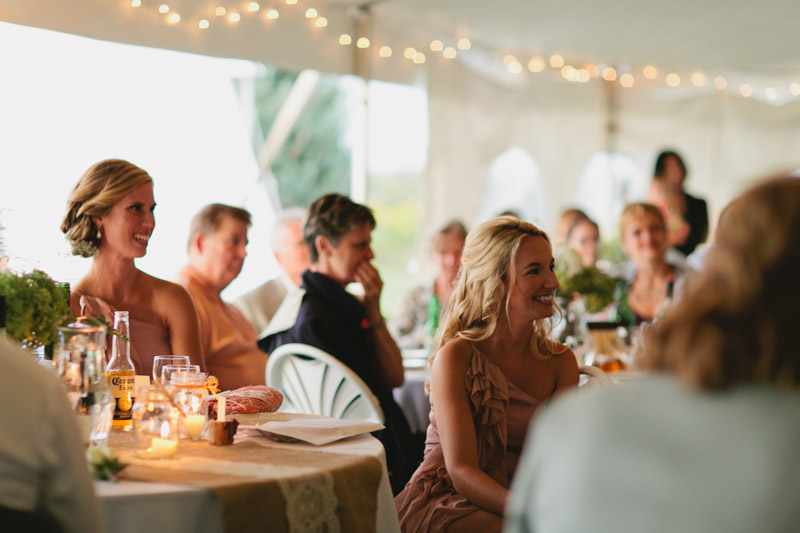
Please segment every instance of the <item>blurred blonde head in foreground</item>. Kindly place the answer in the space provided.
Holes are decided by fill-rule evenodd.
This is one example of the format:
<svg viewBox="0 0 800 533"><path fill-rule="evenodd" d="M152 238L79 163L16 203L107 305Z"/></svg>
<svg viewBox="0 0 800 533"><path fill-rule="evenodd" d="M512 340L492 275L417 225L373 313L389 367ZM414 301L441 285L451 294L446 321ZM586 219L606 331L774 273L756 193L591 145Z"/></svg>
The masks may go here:
<svg viewBox="0 0 800 533"><path fill-rule="evenodd" d="M703 389L721 389L743 383L770 383L793 387L800 385L800 353L797 349L797 333L800 328L800 191L800 178L776 178L755 186L733 201L727 208L718 228L717 239L702 272L693 280L683 298L653 331L648 343L647 363L651 368L670 371L687 383Z"/></svg>

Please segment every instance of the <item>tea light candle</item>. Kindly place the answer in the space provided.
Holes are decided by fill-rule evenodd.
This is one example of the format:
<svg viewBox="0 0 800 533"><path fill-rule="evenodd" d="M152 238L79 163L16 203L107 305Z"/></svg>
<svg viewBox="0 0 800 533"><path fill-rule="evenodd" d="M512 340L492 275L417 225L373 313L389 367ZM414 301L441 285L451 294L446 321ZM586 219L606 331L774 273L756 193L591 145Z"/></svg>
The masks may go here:
<svg viewBox="0 0 800 533"><path fill-rule="evenodd" d="M151 445L144 454L147 459L166 459L171 458L175 455L177 448L177 441L157 437L152 439Z"/></svg>
<svg viewBox="0 0 800 533"><path fill-rule="evenodd" d="M226 421L226 396L218 396L217 413L217 421L222 422Z"/></svg>
<svg viewBox="0 0 800 533"><path fill-rule="evenodd" d="M205 421L205 416L201 414L188 414L185 419L186 429L188 434L192 439L196 440L201 436L203 432L203 428Z"/></svg>

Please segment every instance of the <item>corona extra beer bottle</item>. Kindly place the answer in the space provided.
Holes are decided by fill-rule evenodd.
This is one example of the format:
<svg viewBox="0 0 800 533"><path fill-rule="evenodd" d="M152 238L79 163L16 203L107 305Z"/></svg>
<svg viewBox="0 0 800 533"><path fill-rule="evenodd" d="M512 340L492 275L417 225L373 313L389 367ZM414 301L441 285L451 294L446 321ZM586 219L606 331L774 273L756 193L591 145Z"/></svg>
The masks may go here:
<svg viewBox="0 0 800 533"><path fill-rule="evenodd" d="M130 427L132 423L132 409L134 401L134 394L135 372L130 356L130 346L129 315L128 311L115 311L114 316L114 326L115 332L112 338L112 354L108 364L107 371L108 383L115 401L112 427Z"/></svg>

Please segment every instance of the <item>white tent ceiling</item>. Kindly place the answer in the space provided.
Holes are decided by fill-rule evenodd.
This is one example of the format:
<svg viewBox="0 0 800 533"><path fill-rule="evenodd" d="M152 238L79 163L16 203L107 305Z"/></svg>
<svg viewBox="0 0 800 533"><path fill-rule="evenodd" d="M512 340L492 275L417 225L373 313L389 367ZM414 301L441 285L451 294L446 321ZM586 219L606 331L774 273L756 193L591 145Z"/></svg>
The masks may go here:
<svg viewBox="0 0 800 533"><path fill-rule="evenodd" d="M592 155L605 150L624 152L643 168L650 167L655 152L666 144L684 153L696 178L689 185L712 200L712 214L747 182L768 171L800 167L800 57L795 46L800 4L797 0L744 1L740 0L617 0L611 3L588 0L378 0L365 4L356 0L261 0L257 3L239 0L0 0L0 20L107 40L226 57L244 58L293 69L308 68L425 85L430 93L431 143L427 201L428 227L454 215L473 221L492 160L509 146L520 146L535 158L547 188L546 193L556 206L568 204ZM568 65L596 75L586 83L565 81L566 70L548 65L556 54ZM430 48L435 39L457 52L453 60ZM452 190L474 191L475 198L453 205ZM539 58L547 64L542 73L529 72L529 61ZM616 80L607 82L598 77L608 66L615 69ZM354 44L359 36L369 37L370 47L359 50ZM403 56L412 47L417 53L417 63ZM341 34L352 36L352 44L339 45ZM467 51L457 45L464 37L471 42ZM391 57L380 57L386 46L391 48ZM647 66L655 67L654 76L645 76ZM307 19L309 7L317 11Z"/></svg>
<svg viewBox="0 0 800 533"><path fill-rule="evenodd" d="M532 56L560 54L571 65L603 64L628 66L637 75L645 65L654 65L663 72L689 73L700 69L709 74L783 80L800 78L800 57L794 45L800 14L800 2L793 0L744 1L740 0L617 0L609 3L592 0L397 0L297 0L288 6L284 0L260 0L257 11L250 11L252 2L237 0L0 0L0 20L107 40L193 52L208 55L250 59L290 68L309 68L338 73L354 72L353 46L340 46L339 35L359 31L371 39L371 47L363 52L369 76L406 81L448 61L429 49L433 39L455 48L458 40L465 37L471 41L472 50L460 52L456 60L485 64L500 62L506 54L514 54L525 65ZM419 66L401 56L408 46L427 54L425 66ZM306 10L313 7L327 22L327 27L316 27L316 18L306 19ZM378 57L381 45L393 48L392 58ZM369 13L358 30L359 12ZM197 27L201 20L209 21L207 30ZM278 12L277 19L268 19L271 8ZM225 7L225 15L214 14L218 7ZM179 22L171 23L170 15L179 14ZM165 3L170 8L166 14L158 11ZM234 12L241 18L237 23L230 20Z"/></svg>

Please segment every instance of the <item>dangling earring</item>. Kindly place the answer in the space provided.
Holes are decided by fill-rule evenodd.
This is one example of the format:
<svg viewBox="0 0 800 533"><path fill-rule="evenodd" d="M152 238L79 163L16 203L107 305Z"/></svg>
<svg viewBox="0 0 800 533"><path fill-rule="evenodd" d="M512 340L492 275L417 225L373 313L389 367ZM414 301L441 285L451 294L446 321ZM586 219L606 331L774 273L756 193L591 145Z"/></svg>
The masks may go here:
<svg viewBox="0 0 800 533"><path fill-rule="evenodd" d="M98 241L101 240L101 236L102 237L100 229L98 228L97 232L96 237Z"/></svg>

